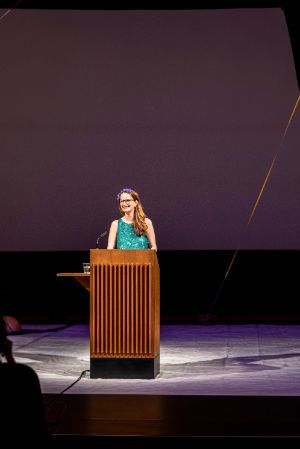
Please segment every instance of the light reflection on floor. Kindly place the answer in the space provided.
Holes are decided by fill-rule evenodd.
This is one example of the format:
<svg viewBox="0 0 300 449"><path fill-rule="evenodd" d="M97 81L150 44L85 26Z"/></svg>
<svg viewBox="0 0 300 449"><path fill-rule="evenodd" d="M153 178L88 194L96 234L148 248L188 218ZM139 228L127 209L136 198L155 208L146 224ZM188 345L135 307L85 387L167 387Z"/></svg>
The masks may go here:
<svg viewBox="0 0 300 449"><path fill-rule="evenodd" d="M43 393L59 393L66 389L66 394L149 394L172 395L269 395L300 396L300 325L294 325L178 325L161 325L161 333L160 374L154 380L118 379L89 379L89 327L86 323L67 326L60 324L44 325L22 325L22 333L8 336L13 342L14 354L17 362L28 364L38 373ZM80 380L71 386L79 377Z"/></svg>

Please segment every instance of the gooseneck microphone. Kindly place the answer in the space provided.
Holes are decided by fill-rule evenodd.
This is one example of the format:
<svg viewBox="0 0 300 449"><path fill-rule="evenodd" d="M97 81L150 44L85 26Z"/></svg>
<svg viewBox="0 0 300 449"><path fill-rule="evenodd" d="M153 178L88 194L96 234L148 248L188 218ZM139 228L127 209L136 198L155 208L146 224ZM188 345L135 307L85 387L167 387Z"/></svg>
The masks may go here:
<svg viewBox="0 0 300 449"><path fill-rule="evenodd" d="M99 248L99 241L106 235L108 231L106 230L101 234L99 235L96 241L96 248Z"/></svg>

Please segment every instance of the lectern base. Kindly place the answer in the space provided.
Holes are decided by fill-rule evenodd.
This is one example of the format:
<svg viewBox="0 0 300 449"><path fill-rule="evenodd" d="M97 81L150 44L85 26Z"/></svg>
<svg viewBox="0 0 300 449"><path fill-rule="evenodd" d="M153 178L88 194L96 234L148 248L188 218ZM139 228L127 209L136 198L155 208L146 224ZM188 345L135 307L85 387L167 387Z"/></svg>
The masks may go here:
<svg viewBox="0 0 300 449"><path fill-rule="evenodd" d="M158 356L154 358L90 358L90 378L108 378L115 379L113 378L124 379L153 379L160 373L160 357Z"/></svg>

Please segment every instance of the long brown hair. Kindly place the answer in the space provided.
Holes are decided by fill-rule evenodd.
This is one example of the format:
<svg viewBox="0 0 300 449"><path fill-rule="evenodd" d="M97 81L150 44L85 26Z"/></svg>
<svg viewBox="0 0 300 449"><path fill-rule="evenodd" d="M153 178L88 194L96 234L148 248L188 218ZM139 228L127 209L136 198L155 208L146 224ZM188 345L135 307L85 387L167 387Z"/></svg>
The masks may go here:
<svg viewBox="0 0 300 449"><path fill-rule="evenodd" d="M144 234L148 227L145 220L147 216L144 211L143 208L139 195L136 191L133 190L128 188L124 188L118 193L117 197L118 201L120 201L120 197L122 193L127 193L131 195L133 200L138 202L134 210L133 225L132 223L135 233L140 236ZM122 217L125 215L120 206L119 204L119 209Z"/></svg>

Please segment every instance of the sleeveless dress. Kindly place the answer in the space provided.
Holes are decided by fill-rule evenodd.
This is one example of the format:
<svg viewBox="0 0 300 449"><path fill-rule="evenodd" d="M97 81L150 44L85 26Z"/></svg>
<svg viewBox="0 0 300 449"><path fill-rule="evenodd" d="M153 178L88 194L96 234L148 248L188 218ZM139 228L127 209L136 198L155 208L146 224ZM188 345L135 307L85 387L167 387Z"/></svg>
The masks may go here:
<svg viewBox="0 0 300 449"><path fill-rule="evenodd" d="M116 248L119 249L132 249L136 250L141 249L149 249L149 241L146 235L142 235L140 236L136 234L132 225L132 224L125 222L121 217L118 221L117 235Z"/></svg>

